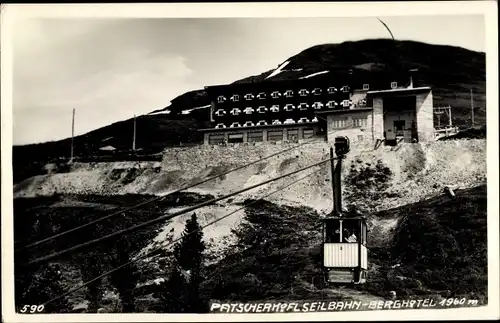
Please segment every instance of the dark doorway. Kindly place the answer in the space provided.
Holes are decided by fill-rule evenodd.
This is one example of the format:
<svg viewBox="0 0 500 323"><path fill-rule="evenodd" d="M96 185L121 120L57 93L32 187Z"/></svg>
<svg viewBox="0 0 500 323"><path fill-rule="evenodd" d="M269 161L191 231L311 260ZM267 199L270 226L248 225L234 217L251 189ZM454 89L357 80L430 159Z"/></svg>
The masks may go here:
<svg viewBox="0 0 500 323"><path fill-rule="evenodd" d="M395 135L397 137L403 137L406 123L405 120L394 120L393 123Z"/></svg>

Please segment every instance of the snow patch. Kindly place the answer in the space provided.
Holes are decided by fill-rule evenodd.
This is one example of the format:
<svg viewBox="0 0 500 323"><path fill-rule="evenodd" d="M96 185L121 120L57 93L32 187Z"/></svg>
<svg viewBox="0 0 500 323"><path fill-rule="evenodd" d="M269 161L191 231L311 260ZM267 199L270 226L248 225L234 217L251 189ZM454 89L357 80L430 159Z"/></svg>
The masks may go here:
<svg viewBox="0 0 500 323"><path fill-rule="evenodd" d="M244 213L244 211L234 213L224 219L220 219L224 216L241 208L242 206L217 204L198 209L195 211L187 213L166 221L165 225L160 229L158 234L149 245L142 249L141 254L147 253L154 249L166 247L171 248L169 244L175 240L180 238L185 228L186 221L190 218L192 213L196 213L200 225L204 226L218 219L220 220L209 226L203 229L204 241L214 241L220 244L227 244L223 238L231 236L231 229L235 228L239 223ZM185 207L179 207L177 208L172 208L166 211L167 214L172 214L187 208ZM224 247L217 245L216 248Z"/></svg>
<svg viewBox="0 0 500 323"><path fill-rule="evenodd" d="M161 283L165 282L165 279L161 277L159 278L157 278L153 280L153 283L157 285L161 284Z"/></svg>
<svg viewBox="0 0 500 323"><path fill-rule="evenodd" d="M312 77L323 74L330 72L328 71L323 71L315 73L302 77L298 78L300 79L304 79Z"/></svg>
<svg viewBox="0 0 500 323"><path fill-rule="evenodd" d="M108 145L109 146L105 146L98 149L100 150L105 151L111 151L116 150L116 148L112 146Z"/></svg>
<svg viewBox="0 0 500 323"><path fill-rule="evenodd" d="M286 61L275 70L268 76L265 78L268 79L277 75L282 72L282 69L287 66L290 62L288 61Z"/></svg>
<svg viewBox="0 0 500 323"><path fill-rule="evenodd" d="M202 109L210 107L210 105L204 105L206 106L196 107L192 109L184 110L180 113L185 114L190 114L193 110Z"/></svg>
<svg viewBox="0 0 500 323"><path fill-rule="evenodd" d="M269 179L267 176L263 175L253 175L248 179L243 188L247 188L255 185L265 181ZM263 187L258 187L261 188Z"/></svg>
<svg viewBox="0 0 500 323"><path fill-rule="evenodd" d="M148 115L156 115L165 114L169 114L172 112L169 110L161 110L163 111L153 112Z"/></svg>

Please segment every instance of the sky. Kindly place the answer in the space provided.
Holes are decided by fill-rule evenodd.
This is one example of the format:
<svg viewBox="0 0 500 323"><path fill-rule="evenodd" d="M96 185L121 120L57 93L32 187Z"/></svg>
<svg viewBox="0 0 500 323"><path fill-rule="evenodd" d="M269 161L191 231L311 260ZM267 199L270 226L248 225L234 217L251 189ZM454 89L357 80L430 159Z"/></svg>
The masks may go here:
<svg viewBox="0 0 500 323"><path fill-rule="evenodd" d="M374 38L390 38L388 32L375 17L359 18L129 18L97 19L81 18L59 19L28 19L12 29L13 65L13 143L17 145L63 139L71 136L71 122L72 108L76 109L75 134L79 135L106 125L168 106L175 97L189 91L209 85L223 84L273 69L290 57L313 45ZM379 17L388 24L396 39L420 41L428 43L458 46L477 51L485 51L485 29L483 17L479 15L464 16L431 16Z"/></svg>

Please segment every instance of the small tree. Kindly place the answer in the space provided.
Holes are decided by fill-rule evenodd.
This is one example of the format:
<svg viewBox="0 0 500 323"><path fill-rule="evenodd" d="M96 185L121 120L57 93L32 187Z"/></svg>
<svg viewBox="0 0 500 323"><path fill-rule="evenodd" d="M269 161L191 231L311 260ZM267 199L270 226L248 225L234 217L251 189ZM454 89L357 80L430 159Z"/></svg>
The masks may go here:
<svg viewBox="0 0 500 323"><path fill-rule="evenodd" d="M182 313L186 311L188 307L187 300L187 285L184 277L179 269L179 265L174 264L168 278L165 283L162 284L160 292L158 293L158 297L160 300L160 304L159 308L161 312L166 313Z"/></svg>
<svg viewBox="0 0 500 323"><path fill-rule="evenodd" d="M390 184L393 177L393 173L389 167L385 166L382 160L378 160L376 164L367 163L364 165L357 166L356 163L361 164L362 162L359 158L356 162L352 162L350 171L345 180L347 186L346 195L346 200L352 202L351 208L355 206L357 210L362 211L375 207L383 201L383 199L397 196L397 194L389 193Z"/></svg>
<svg viewBox="0 0 500 323"><path fill-rule="evenodd" d="M174 255L179 267L188 274L187 298L188 302L187 311L202 312L205 308L200 296L200 285L202 281L203 261L203 253L206 248L203 238L203 233L199 224L198 223L196 213L193 213L190 219L187 220L185 229L182 235L182 239L178 244L174 246Z"/></svg>
<svg viewBox="0 0 500 323"><path fill-rule="evenodd" d="M83 281L86 282L94 279L99 276L103 273L103 266L102 259L99 255L100 253L89 252L91 253L81 256L80 264L80 268ZM103 288L102 279L99 279L87 285L87 289L86 298L89 301L88 312L97 313L100 303L102 296Z"/></svg>
<svg viewBox="0 0 500 323"><path fill-rule="evenodd" d="M132 263L116 271L111 274L110 277L111 284L118 290L121 300L122 306L122 312L127 313L131 313L135 312L135 302L133 293L139 278L136 265ZM110 258L110 263L113 268L118 267L129 262L131 259L131 248L129 240L123 237L116 243L113 254Z"/></svg>

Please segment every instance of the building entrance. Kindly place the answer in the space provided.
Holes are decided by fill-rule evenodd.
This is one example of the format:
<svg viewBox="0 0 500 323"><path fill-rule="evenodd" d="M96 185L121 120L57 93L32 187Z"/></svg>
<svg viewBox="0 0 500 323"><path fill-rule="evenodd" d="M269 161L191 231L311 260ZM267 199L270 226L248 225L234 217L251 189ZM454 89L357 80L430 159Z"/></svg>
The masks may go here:
<svg viewBox="0 0 500 323"><path fill-rule="evenodd" d="M404 135L405 125L405 120L395 120L393 123L394 127L394 131L396 138L405 136Z"/></svg>

